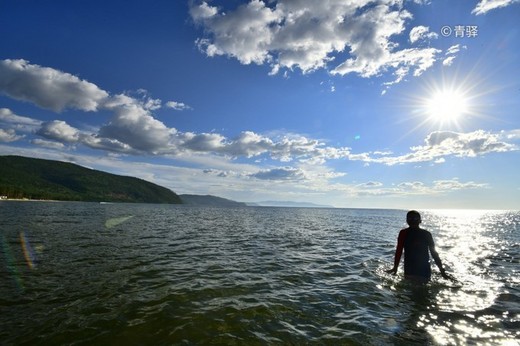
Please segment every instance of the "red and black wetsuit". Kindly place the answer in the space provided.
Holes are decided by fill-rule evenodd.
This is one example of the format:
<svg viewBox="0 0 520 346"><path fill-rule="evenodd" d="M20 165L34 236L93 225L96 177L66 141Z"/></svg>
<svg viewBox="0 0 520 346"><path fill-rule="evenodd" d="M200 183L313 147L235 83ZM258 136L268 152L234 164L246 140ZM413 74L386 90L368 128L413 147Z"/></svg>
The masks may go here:
<svg viewBox="0 0 520 346"><path fill-rule="evenodd" d="M429 248L434 249L434 242L431 233L423 229L417 228L407 228L400 231L398 238L398 244L396 253L395 264L399 263L402 251L404 248L404 272L405 276L421 277L429 280L431 276L431 269L429 259Z"/></svg>

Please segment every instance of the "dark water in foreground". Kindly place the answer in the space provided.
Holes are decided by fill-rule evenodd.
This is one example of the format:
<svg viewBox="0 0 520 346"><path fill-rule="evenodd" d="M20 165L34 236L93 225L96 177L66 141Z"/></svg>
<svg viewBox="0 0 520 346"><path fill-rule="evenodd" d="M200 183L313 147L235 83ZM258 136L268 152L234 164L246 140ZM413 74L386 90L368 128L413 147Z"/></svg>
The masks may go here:
<svg viewBox="0 0 520 346"><path fill-rule="evenodd" d="M428 286L414 286L401 280L402 267L397 278L384 273L391 266L397 234L404 222L405 211L384 210L261 208L222 209L179 206L71 203L0 202L0 344L118 344L125 345L216 344L221 345L308 344L353 345L464 344L517 345L520 337L520 212L423 212L424 227L432 231L445 266L462 282L455 285L436 276Z"/></svg>

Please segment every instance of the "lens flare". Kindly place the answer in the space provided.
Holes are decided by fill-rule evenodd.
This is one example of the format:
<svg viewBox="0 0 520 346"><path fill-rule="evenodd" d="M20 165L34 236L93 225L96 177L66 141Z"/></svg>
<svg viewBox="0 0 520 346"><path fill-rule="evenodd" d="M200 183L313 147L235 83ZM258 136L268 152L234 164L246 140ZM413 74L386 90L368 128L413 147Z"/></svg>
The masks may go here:
<svg viewBox="0 0 520 346"><path fill-rule="evenodd" d="M5 237L0 233L0 241L6 262L8 271L11 275L16 287L19 292L23 293L25 288L23 281L20 276L16 266L14 258L10 247Z"/></svg>
<svg viewBox="0 0 520 346"><path fill-rule="evenodd" d="M25 234L26 233L22 231L19 236L21 245L24 257L27 264L30 269L34 269L36 266L36 259L35 254L32 248L28 239Z"/></svg>

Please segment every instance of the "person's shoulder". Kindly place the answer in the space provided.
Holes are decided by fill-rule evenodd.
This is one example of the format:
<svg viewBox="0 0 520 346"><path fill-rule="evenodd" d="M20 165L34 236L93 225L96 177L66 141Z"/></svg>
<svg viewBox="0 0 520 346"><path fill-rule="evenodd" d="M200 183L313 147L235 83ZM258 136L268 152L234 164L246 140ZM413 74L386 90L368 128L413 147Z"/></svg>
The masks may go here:
<svg viewBox="0 0 520 346"><path fill-rule="evenodd" d="M432 236L431 232L425 229L420 228L419 231L424 234L430 236Z"/></svg>

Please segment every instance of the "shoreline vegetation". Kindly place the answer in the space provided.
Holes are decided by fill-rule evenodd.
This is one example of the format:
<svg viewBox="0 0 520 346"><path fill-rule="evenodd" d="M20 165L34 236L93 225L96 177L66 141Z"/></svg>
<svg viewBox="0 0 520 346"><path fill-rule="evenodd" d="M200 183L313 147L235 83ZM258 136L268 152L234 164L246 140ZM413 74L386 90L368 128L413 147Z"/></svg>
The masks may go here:
<svg viewBox="0 0 520 346"><path fill-rule="evenodd" d="M337 208L330 205L321 205L309 202L273 201L267 201L252 203L239 202L211 195L203 195L177 194L169 189L135 177L117 175L87 168L67 162L48 160L18 156L0 156L0 201L37 202L95 202L104 204L117 203L177 204L203 206L236 207L284 207L307 208ZM452 211L460 210L503 211L508 210L484 209L448 209ZM425 208L435 210L443 210L443 208Z"/></svg>
<svg viewBox="0 0 520 346"><path fill-rule="evenodd" d="M0 201L6 201L25 202L70 202L72 201L57 200L39 199L20 198L1 198L5 196L0 196Z"/></svg>
<svg viewBox="0 0 520 346"><path fill-rule="evenodd" d="M169 189L135 177L118 175L87 168L73 163L20 156L6 155L8 156L0 156L0 201L76 202L123 203L183 204L188 205L232 207L249 207L253 206L278 207L335 208L330 206L299 202L281 202L269 201L254 203L244 203L210 195L177 194Z"/></svg>
<svg viewBox="0 0 520 346"><path fill-rule="evenodd" d="M135 177L117 175L87 168L74 164L66 162L15 156L0 156L0 200L25 200L107 202L154 203L182 204L181 198L174 192L166 188Z"/></svg>

